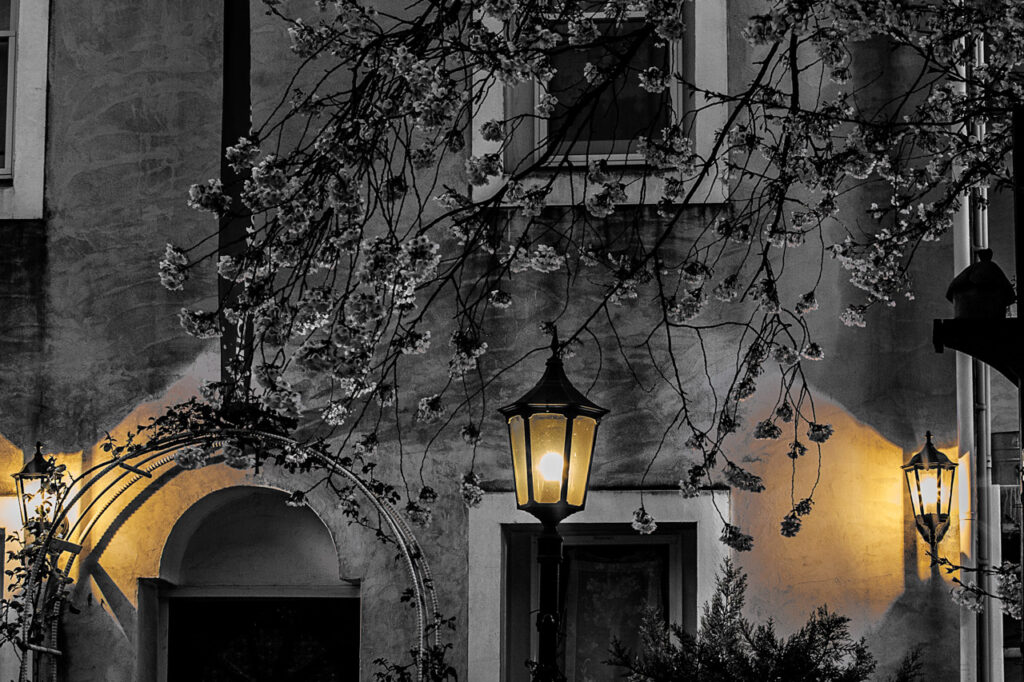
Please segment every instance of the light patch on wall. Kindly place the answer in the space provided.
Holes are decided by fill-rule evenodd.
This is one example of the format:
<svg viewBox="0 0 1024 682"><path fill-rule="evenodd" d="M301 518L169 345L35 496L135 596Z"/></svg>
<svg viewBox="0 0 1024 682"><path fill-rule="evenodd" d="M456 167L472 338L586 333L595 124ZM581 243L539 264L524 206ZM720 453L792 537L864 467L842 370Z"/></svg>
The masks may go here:
<svg viewBox="0 0 1024 682"><path fill-rule="evenodd" d="M741 527L755 536L755 549L737 557L750 579L749 606L761 617L773 617L782 632L794 630L804 622L810 609L821 604L852 619L851 628L859 635L876 625L918 577L920 565L929 566L922 542L919 546L905 499L905 485L900 467L906 458L902 449L836 405L818 401L816 421L834 425L836 434L822 447L821 480L815 493L813 512L804 518L802 530L793 538L781 537L778 524L791 507L788 490L793 473L792 462L785 453L790 437L774 441L749 441L734 446L733 453L746 452L763 460L750 467L764 478L767 491L761 494L740 493L734 497L734 512ZM817 473L815 448L810 448L796 467L795 481L797 502L809 492ZM959 542L955 523L939 548L956 548Z"/></svg>
<svg viewBox="0 0 1024 682"><path fill-rule="evenodd" d="M83 545L82 557L89 560L76 562L73 579L80 584L83 571L88 570L96 582L92 586L96 598L104 597L106 602L125 600L135 608L137 597L137 578L159 575L159 558L168 534L179 516L192 504L213 490L241 484L252 477L245 472L217 465L166 477L175 465L167 464L154 472L154 478L140 481L105 509L102 518L85 539L76 533L71 539ZM185 401L198 394L201 382L218 377L219 367L218 353L212 351L201 355L159 399L140 404L109 432L116 442L124 442L129 432L163 413L167 407ZM126 478L107 491L103 485L93 486L78 505L83 508L99 497L90 514L101 511ZM109 460L109 454L101 448L101 440L84 453L83 460L74 467L78 471ZM90 518L79 527L79 533L88 527ZM107 475L112 480L116 473Z"/></svg>
<svg viewBox="0 0 1024 682"><path fill-rule="evenodd" d="M16 489L12 475L21 469L25 459L23 451L6 438L0 433L0 497L16 496Z"/></svg>

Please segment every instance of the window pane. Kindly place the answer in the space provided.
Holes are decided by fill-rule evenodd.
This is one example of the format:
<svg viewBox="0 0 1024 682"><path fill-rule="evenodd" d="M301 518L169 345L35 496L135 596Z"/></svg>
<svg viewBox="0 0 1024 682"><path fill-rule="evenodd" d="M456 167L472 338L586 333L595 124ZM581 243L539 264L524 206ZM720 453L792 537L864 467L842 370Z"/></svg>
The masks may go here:
<svg viewBox="0 0 1024 682"><path fill-rule="evenodd" d="M1018 480L1017 468L1020 458L1020 450L1018 442L1018 433L1014 432L998 432L992 433L992 451L993 469L992 478L994 484L1016 485Z"/></svg>
<svg viewBox="0 0 1024 682"><path fill-rule="evenodd" d="M667 91L657 94L644 91L639 84L639 72L655 65L665 74L671 69L668 45L656 46L652 40L641 37L638 31L644 26L639 20L626 20L616 28L610 20L595 21L601 33L600 45L583 50L567 47L553 55L552 60L558 71L549 84L549 90L559 101L549 122L548 140L563 139L558 151L580 154L625 153L632 150L636 136L651 136L669 124L670 98ZM574 117L570 117L570 110L580 99L588 86L584 76L585 65L589 63L604 71L612 70L635 49L625 72L606 86L595 102L584 105ZM636 48L636 42L642 39L645 43Z"/></svg>
<svg viewBox="0 0 1024 682"><path fill-rule="evenodd" d="M12 29L12 4L11 0L0 0L0 31L7 31Z"/></svg>
<svg viewBox="0 0 1024 682"><path fill-rule="evenodd" d="M8 154L7 143L9 138L8 131L9 120L8 111L9 85L8 80L9 74L11 38L3 37L0 41L0 168L8 168Z"/></svg>
<svg viewBox="0 0 1024 682"><path fill-rule="evenodd" d="M668 613L669 548L666 544L652 545L566 545L564 549L565 583L565 641L562 653L563 669L569 682L611 682L621 680L621 670L604 664L609 657L608 651L613 639L617 639L635 653L640 649L640 624L645 607L655 608L662 614Z"/></svg>

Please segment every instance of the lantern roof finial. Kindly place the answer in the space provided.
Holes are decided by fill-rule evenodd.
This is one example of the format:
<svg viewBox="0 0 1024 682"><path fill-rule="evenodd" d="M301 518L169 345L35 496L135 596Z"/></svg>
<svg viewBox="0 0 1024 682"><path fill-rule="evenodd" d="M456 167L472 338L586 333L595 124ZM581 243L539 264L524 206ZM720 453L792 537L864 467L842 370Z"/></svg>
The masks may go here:
<svg viewBox="0 0 1024 682"><path fill-rule="evenodd" d="M926 442L923 448L919 452L912 456L903 469L909 469L913 468L926 469L940 468L945 469L954 469L957 465L949 459L947 455L937 449L932 442L932 435L929 429L926 433Z"/></svg>
<svg viewBox="0 0 1024 682"><path fill-rule="evenodd" d="M21 470L14 475L15 477L30 478L40 478L44 476L50 467L50 462L42 453L43 442L37 442L35 452L30 460L25 464Z"/></svg>
<svg viewBox="0 0 1024 682"><path fill-rule="evenodd" d="M585 415L599 419L609 412L608 410L599 406L590 400L572 385L564 371L563 364L558 352L559 344L556 330L552 327L551 356L547 361L544 373L536 385L515 402L498 409L506 418L531 407L572 408Z"/></svg>

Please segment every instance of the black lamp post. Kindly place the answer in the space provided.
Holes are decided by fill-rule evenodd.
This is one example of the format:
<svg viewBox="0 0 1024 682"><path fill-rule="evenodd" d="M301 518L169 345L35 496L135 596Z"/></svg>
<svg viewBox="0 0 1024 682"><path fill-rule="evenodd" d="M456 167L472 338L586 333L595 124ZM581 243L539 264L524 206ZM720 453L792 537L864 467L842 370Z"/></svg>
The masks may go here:
<svg viewBox="0 0 1024 682"><path fill-rule="evenodd" d="M932 436L929 430L926 434L926 443L922 450L913 456L903 468L911 501L917 529L935 554L937 545L947 531L950 524L950 511L953 487L957 465L932 445Z"/></svg>
<svg viewBox="0 0 1024 682"><path fill-rule="evenodd" d="M28 525L29 520L38 516L38 508L43 502L40 490L44 478L52 465L52 461L45 458L41 451L42 443L37 442L35 454L24 466L20 471L11 476L15 479L18 495L20 513L23 527Z"/></svg>
<svg viewBox="0 0 1024 682"><path fill-rule="evenodd" d="M519 400L499 410L508 423L517 507L535 516L543 525L543 532L538 541L538 562L540 569L540 598L537 626L539 637L538 658L534 681L564 680L557 664L557 639L559 627L558 576L562 555L562 541L555 526L567 516L584 509L598 425L608 411L591 402L571 384L563 371L556 332L552 339L552 352L541 380Z"/></svg>

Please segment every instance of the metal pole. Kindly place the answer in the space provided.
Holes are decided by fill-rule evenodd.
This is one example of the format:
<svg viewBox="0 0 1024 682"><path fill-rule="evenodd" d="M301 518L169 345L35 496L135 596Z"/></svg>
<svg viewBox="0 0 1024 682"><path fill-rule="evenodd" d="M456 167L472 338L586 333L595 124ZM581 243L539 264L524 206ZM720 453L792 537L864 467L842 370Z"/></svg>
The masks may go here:
<svg viewBox="0 0 1024 682"><path fill-rule="evenodd" d="M225 157L226 149L237 144L240 138L249 136L251 131L251 69L250 0L223 0L224 35L220 173L225 195L231 198L230 211L220 218L218 249L219 255L238 256L244 254L248 227L250 223L241 200L244 178L235 172ZM221 356L221 380L231 385L234 379L243 385L248 383L248 355L239 362L237 354L245 348L249 329L243 330L241 339L235 324L228 321L222 312L220 319L222 333L220 338ZM218 276L218 296L221 307L230 307L239 296L239 284Z"/></svg>
<svg viewBox="0 0 1024 682"><path fill-rule="evenodd" d="M1016 105L1013 110L1012 131L1012 161L1013 167L1014 231L1015 270L1017 289L1017 315L1021 316L1020 290L1024 265L1024 106ZM1024 393L1018 377L1018 436L1020 491L1022 510L1024 512ZM1021 660L1021 679L1024 680L1024 621L1022 621L1020 646ZM1024 528L1020 528L1021 552L1017 561L1024 567ZM1024 607L1024 594L1022 594L1022 607Z"/></svg>
<svg viewBox="0 0 1024 682"><path fill-rule="evenodd" d="M562 561L562 540L554 524L545 524L544 529L538 540L537 558L539 566L539 608L536 622L538 633L538 660L533 682L561 682L565 679L558 667L557 656L557 645L560 620L558 594L560 565Z"/></svg>

